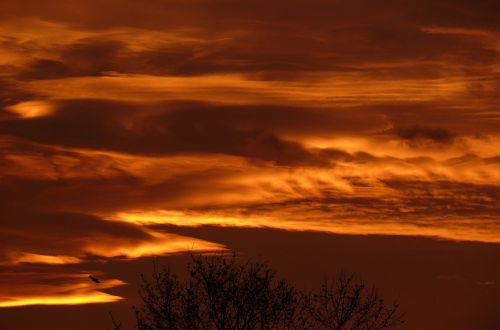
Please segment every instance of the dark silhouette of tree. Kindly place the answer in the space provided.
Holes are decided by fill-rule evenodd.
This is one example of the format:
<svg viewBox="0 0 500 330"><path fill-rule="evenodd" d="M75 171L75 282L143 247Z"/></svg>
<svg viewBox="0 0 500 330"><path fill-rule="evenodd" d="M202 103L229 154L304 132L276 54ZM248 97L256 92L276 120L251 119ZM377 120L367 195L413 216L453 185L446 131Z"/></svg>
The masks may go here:
<svg viewBox="0 0 500 330"><path fill-rule="evenodd" d="M188 266L188 279L182 281L168 268L155 272L150 280L143 277L141 296L144 304L139 308L134 308L136 316L136 325L139 330L192 330L200 329L237 330L272 329L343 329L375 330L388 328L401 322L401 316L397 313L397 304L387 308L375 289L366 290L364 284L351 276L341 275L333 285L326 281L317 292L307 294L297 289L282 279L278 279L275 272L265 263L248 261L243 262L234 257L214 256L193 256Z"/></svg>
<svg viewBox="0 0 500 330"><path fill-rule="evenodd" d="M402 316L398 311L398 304L394 303L389 307L385 305L384 301L379 296L377 291L374 287L367 289L364 283L360 280L356 279L354 275L348 275L341 273L335 282L331 282L325 281L321 286L318 292L311 293L306 297L304 307L313 324L315 329L346 330L380 330L395 326L403 323Z"/></svg>

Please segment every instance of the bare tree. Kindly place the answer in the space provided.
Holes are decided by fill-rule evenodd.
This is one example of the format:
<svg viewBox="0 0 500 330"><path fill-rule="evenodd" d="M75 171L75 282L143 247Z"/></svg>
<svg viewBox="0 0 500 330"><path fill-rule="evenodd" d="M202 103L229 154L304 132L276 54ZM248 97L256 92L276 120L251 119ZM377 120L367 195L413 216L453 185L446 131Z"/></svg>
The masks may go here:
<svg viewBox="0 0 500 330"><path fill-rule="evenodd" d="M222 330L231 329L291 329L297 324L301 310L300 300L301 296L298 291L283 280L276 279L275 273L266 264L253 262L238 263L236 258L193 256L192 261L188 266L189 280L183 283L168 268L160 272L155 272L151 280L143 280L142 294L143 304L142 309L136 309L137 328L141 330L178 329L218 329Z"/></svg>
<svg viewBox="0 0 500 330"><path fill-rule="evenodd" d="M383 299L379 297L377 290L373 287L368 290L362 281L356 279L354 275L348 275L341 273L336 281L332 282L325 281L321 286L318 292L315 292L307 296L304 307L315 329L344 330L380 330L395 326L403 323L402 316L398 311L398 304L394 303L389 307L385 305Z"/></svg>
<svg viewBox="0 0 500 330"><path fill-rule="evenodd" d="M390 308L386 307L374 289L365 294L364 284L354 281L354 277L341 276L334 286L326 282L317 293L303 293L282 279L278 279L275 272L265 263L248 261L244 263L234 257L214 256L193 256L188 266L188 278L182 282L168 267L159 272L155 270L151 279L143 278L142 293L143 306L135 309L137 330L185 330L207 329L230 330L281 329L331 329L374 330L383 329L396 325L400 320L396 305Z"/></svg>

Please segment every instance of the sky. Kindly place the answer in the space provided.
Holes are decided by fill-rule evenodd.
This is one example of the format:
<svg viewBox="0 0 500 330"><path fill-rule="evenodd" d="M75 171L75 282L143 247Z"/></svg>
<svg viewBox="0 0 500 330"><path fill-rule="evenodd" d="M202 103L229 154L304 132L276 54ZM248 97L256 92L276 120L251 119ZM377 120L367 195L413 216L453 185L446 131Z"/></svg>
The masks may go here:
<svg viewBox="0 0 500 330"><path fill-rule="evenodd" d="M138 302L139 273L152 271L152 259L182 267L188 253L233 250L244 255L264 258L298 284L308 287L340 269L356 272L389 296L398 298L407 316L406 329L495 329L500 322L500 106L500 3L495 0L399 0L377 1L294 0L284 1L242 0L98 0L1 0L0 5L0 319L1 329L105 329L110 326L109 310L130 323L131 305ZM88 280L89 273L103 279L99 286Z"/></svg>

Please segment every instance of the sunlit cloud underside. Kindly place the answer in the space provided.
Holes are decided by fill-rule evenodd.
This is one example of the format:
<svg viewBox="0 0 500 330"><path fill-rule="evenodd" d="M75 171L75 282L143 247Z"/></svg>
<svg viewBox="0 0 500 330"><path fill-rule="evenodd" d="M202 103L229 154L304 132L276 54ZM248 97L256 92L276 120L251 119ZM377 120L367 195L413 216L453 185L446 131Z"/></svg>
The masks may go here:
<svg viewBox="0 0 500 330"><path fill-rule="evenodd" d="M96 283L90 282L87 275L83 274L67 274L41 273L5 273L3 279L0 283L0 287L2 290L2 296L0 299L0 307L18 307L32 305L75 305L95 303L106 303L115 302L123 299L122 297L100 291L126 284L122 281L116 279L102 280L99 284L97 289ZM15 277L23 276L21 283L16 283Z"/></svg>

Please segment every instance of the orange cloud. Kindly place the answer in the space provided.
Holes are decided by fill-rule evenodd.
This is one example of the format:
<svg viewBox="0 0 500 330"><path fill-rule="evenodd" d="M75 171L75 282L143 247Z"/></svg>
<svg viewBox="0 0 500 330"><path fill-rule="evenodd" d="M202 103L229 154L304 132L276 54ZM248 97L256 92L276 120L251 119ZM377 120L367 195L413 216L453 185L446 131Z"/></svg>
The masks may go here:
<svg viewBox="0 0 500 330"><path fill-rule="evenodd" d="M25 306L32 305L75 305L97 303L107 303L119 301L122 297L99 291L123 285L126 283L117 279L102 280L98 288L95 284L88 279L88 275L83 274L60 275L37 273L5 273L3 281L0 284L2 291L2 296L0 299L0 308ZM19 281L20 275L24 284ZM13 279L17 276L17 280Z"/></svg>
<svg viewBox="0 0 500 330"><path fill-rule="evenodd" d="M309 208L294 207L291 211L287 206L282 208L286 210L277 209L260 215L247 216L239 212L234 214L188 213L173 211L160 210L152 212L145 211L125 212L117 214L113 217L124 221L139 224L147 224L183 226L192 227L207 226L262 228L269 228L296 231L313 231L340 234L363 235L387 235L424 236L457 241L473 241L491 243L500 243L500 239L497 234L500 229L495 221L490 221L479 219L470 219L466 221L462 219L444 219L431 218L416 220L389 219L383 220L375 218L362 220L353 215L339 214L333 210L328 214Z"/></svg>
<svg viewBox="0 0 500 330"><path fill-rule="evenodd" d="M59 265L64 264L69 264L78 263L82 261L78 258L70 256L58 255L46 255L31 253L26 253L20 252L22 253L10 253L10 258L12 262L16 264L27 263Z"/></svg>
<svg viewBox="0 0 500 330"><path fill-rule="evenodd" d="M111 240L107 242L103 240L96 241L92 240L87 243L83 250L89 253L108 258L122 256L129 258L135 258L158 255L165 255L174 253L187 252L214 251L224 249L224 247L218 244L179 235L158 233L153 231L147 232L154 238L149 241L137 244L130 242L123 244L117 244Z"/></svg>

